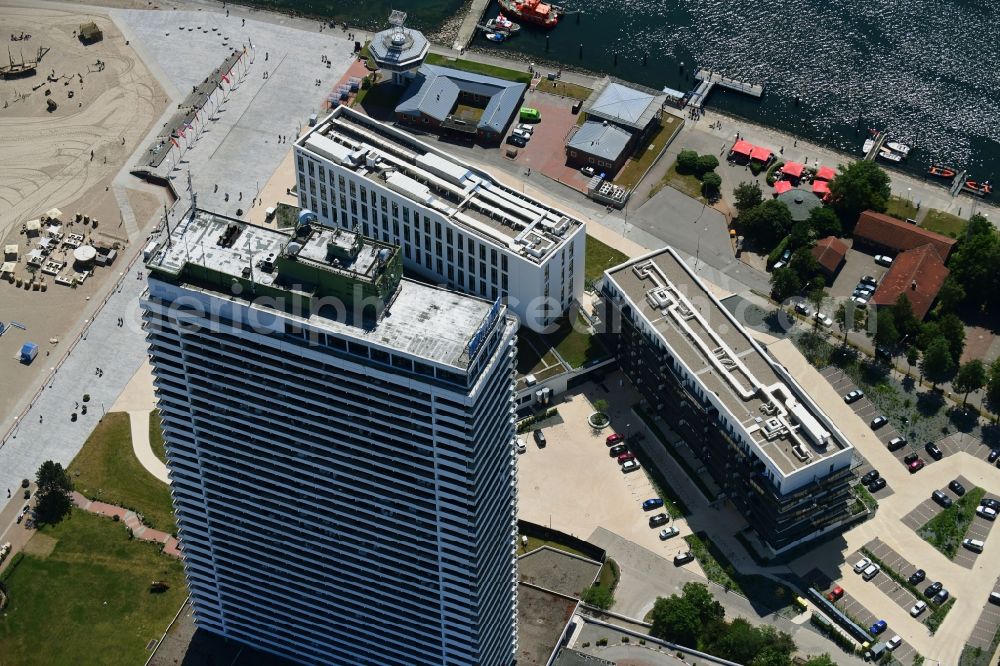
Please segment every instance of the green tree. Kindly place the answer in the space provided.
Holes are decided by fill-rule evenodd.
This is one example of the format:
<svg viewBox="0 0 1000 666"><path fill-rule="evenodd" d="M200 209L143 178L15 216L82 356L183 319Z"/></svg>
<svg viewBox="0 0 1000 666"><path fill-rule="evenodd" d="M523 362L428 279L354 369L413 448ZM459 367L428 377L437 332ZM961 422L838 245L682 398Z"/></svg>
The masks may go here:
<svg viewBox="0 0 1000 666"><path fill-rule="evenodd" d="M698 164L698 153L692 150L682 150L678 155L676 161L676 169L679 173L688 174L692 174L697 172Z"/></svg>
<svg viewBox="0 0 1000 666"><path fill-rule="evenodd" d="M842 346L846 347L849 333L860 330L861 324L860 310L853 301L840 302L834 315L834 319L843 335Z"/></svg>
<svg viewBox="0 0 1000 666"><path fill-rule="evenodd" d="M37 489L35 494L36 500L36 518L38 523L53 524L58 522L70 511L71 503L68 494L72 489L72 484L68 475L60 464L50 460L42 463L37 473L36 478Z"/></svg>
<svg viewBox="0 0 1000 666"><path fill-rule="evenodd" d="M992 411L996 414L1000 414L1000 356L991 363L989 370L989 378L986 387L986 401Z"/></svg>
<svg viewBox="0 0 1000 666"><path fill-rule="evenodd" d="M606 414L609 408L609 405L607 401L603 399L598 399L593 403L595 411Z"/></svg>
<svg viewBox="0 0 1000 666"><path fill-rule="evenodd" d="M819 207L811 209L808 221L814 233L816 238L824 238L828 236L840 236L842 233L842 226L840 221L836 214L832 209L825 207Z"/></svg>
<svg viewBox="0 0 1000 666"><path fill-rule="evenodd" d="M895 348L901 337L895 324L895 319L890 308L878 308L875 321L876 325L873 337L877 345L884 347L891 350Z"/></svg>
<svg viewBox="0 0 1000 666"><path fill-rule="evenodd" d="M863 210L885 211L890 195L890 180L886 172L873 162L857 161L845 166L841 164L838 174L830 184L832 206L844 224L852 228Z"/></svg>
<svg viewBox="0 0 1000 666"><path fill-rule="evenodd" d="M967 402L968 394L981 388L986 385L987 379L987 370L981 360L974 359L962 365L961 365L952 384L953 388L956 392L964 394L962 406L964 408Z"/></svg>
<svg viewBox="0 0 1000 666"><path fill-rule="evenodd" d="M812 305L815 312L821 312L824 302L828 299L828 295L825 289L821 286L814 286L807 292L807 299ZM820 322L818 318L814 318L813 323L814 329L818 329Z"/></svg>
<svg viewBox="0 0 1000 666"><path fill-rule="evenodd" d="M791 213L785 203L775 200L769 200L757 206L744 212L740 217L740 221L747 235L751 236L756 239L765 247L773 247L790 231L792 223Z"/></svg>
<svg viewBox="0 0 1000 666"><path fill-rule="evenodd" d="M930 343L942 335L938 322L924 322L921 326L916 337L916 346L922 351L926 351Z"/></svg>
<svg viewBox="0 0 1000 666"><path fill-rule="evenodd" d="M725 609L712 595L707 585L702 583L688 582L682 587L683 597L694 606L698 613L700 621L704 625L723 620L725 616Z"/></svg>
<svg viewBox="0 0 1000 666"><path fill-rule="evenodd" d="M709 172L702 177L702 188L705 195L711 198L718 194L719 191L722 184L722 179L717 173Z"/></svg>
<svg viewBox="0 0 1000 666"><path fill-rule="evenodd" d="M701 177L715 170L719 165L718 159L714 155L706 154L707 155L702 155L697 158L695 169L697 174Z"/></svg>
<svg viewBox="0 0 1000 666"><path fill-rule="evenodd" d="M961 320L954 313L949 313L938 319L938 324L941 334L948 342L952 357L958 363L964 350L965 336L965 328Z"/></svg>
<svg viewBox="0 0 1000 666"><path fill-rule="evenodd" d="M581 598L584 602L592 606L605 610L610 609L614 602L613 596L610 590L603 586L596 584L584 590Z"/></svg>
<svg viewBox="0 0 1000 666"><path fill-rule="evenodd" d="M811 246L814 239L812 228L807 220L792 223L789 235L789 247L799 248Z"/></svg>
<svg viewBox="0 0 1000 666"><path fill-rule="evenodd" d="M932 382L932 389L940 382L946 381L954 371L955 363L951 353L948 341L943 337L938 337L930 343L924 355L922 367L923 374Z"/></svg>
<svg viewBox="0 0 1000 666"><path fill-rule="evenodd" d="M966 296L965 288L957 281L953 275L949 275L945 280L941 288L938 293L937 300L941 312L952 312L965 300Z"/></svg>
<svg viewBox="0 0 1000 666"><path fill-rule="evenodd" d="M918 363L920 357L920 353L918 349L914 346L909 346L906 353L906 358L908 365L908 373L912 366Z"/></svg>
<svg viewBox="0 0 1000 666"><path fill-rule="evenodd" d="M675 594L668 598L658 597L651 612L651 635L660 638L689 647L697 647L699 634L701 627L698 609L689 601Z"/></svg>
<svg viewBox="0 0 1000 666"><path fill-rule="evenodd" d="M811 656L802 666L837 666L828 653L816 656Z"/></svg>
<svg viewBox="0 0 1000 666"><path fill-rule="evenodd" d="M901 336L910 336L916 334L920 327L920 322L914 315L911 302L905 293L901 293L896 302L892 307L892 311L896 327Z"/></svg>
<svg viewBox="0 0 1000 666"><path fill-rule="evenodd" d="M717 657L743 664L750 664L764 648L766 637L744 618L735 618L724 631L717 632L714 637L706 637L706 643L709 652Z"/></svg>
<svg viewBox="0 0 1000 666"><path fill-rule="evenodd" d="M763 201L762 192L760 186L755 180L751 182L741 182L733 191L736 209L741 213L757 206Z"/></svg>
<svg viewBox="0 0 1000 666"><path fill-rule="evenodd" d="M802 285L796 273L790 267L783 267L772 272L771 278L772 296L779 302L783 302L788 298L801 290Z"/></svg>
<svg viewBox="0 0 1000 666"><path fill-rule="evenodd" d="M995 269L1000 263L1000 237L990 222L983 215L975 215L969 220L965 237L961 239L949 260L950 277L962 287L965 294L964 303L978 311L996 311L1000 306L1000 273Z"/></svg>
<svg viewBox="0 0 1000 666"><path fill-rule="evenodd" d="M820 287L825 286L825 280L820 276L819 282L813 279L820 275L818 262L812 253L811 248L807 246L803 246L798 248L793 252L788 266L794 270L800 281L803 285L812 284Z"/></svg>

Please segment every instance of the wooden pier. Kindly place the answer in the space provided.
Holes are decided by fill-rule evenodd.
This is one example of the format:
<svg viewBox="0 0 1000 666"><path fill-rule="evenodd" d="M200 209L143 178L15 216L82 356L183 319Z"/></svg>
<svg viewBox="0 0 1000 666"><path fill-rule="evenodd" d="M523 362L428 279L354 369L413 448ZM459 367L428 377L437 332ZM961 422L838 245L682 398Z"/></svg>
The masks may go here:
<svg viewBox="0 0 1000 666"><path fill-rule="evenodd" d="M720 73L700 67L694 77L699 83L698 87L690 94L688 105L698 109L702 108L706 99L713 88L717 86L759 98L763 95L763 85L755 84L726 77Z"/></svg>
<svg viewBox="0 0 1000 666"><path fill-rule="evenodd" d="M879 154L888 137L887 133L883 131L879 131L876 135L871 149L866 154L864 160L867 161L874 161Z"/></svg>
<svg viewBox="0 0 1000 666"><path fill-rule="evenodd" d="M967 175L967 171L963 170L956 177L952 183L950 189L950 194L953 198L955 196L960 192L961 192L965 184Z"/></svg>

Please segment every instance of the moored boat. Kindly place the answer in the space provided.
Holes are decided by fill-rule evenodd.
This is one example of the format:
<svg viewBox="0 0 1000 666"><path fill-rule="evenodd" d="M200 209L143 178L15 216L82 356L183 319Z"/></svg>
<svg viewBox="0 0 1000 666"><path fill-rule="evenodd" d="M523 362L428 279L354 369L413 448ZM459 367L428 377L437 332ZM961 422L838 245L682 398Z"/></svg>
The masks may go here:
<svg viewBox="0 0 1000 666"><path fill-rule="evenodd" d="M492 32L488 32L485 36L487 40L499 43L505 41L505 36L499 33Z"/></svg>
<svg viewBox="0 0 1000 666"><path fill-rule="evenodd" d="M957 173L955 170L945 166L936 165L932 165L927 172L928 175L947 179L953 179Z"/></svg>
<svg viewBox="0 0 1000 666"><path fill-rule="evenodd" d="M873 139L868 139L863 142L862 152L867 155L871 150L875 143Z"/></svg>
<svg viewBox="0 0 1000 666"><path fill-rule="evenodd" d="M883 159L897 163L902 161L903 156L900 154L892 151L884 147L880 149L878 156Z"/></svg>
<svg viewBox="0 0 1000 666"><path fill-rule="evenodd" d="M910 147L904 144L890 141L884 145L891 151L900 155L905 158L910 151Z"/></svg>
<svg viewBox="0 0 1000 666"><path fill-rule="evenodd" d="M490 19L486 21L485 26L488 32L493 32L511 36L519 31L521 27L520 24L514 23L508 20L501 14L495 19Z"/></svg>
<svg viewBox="0 0 1000 666"><path fill-rule="evenodd" d="M545 3L540 0L499 0L500 8L508 14L522 21L545 27L554 27L565 10L561 7Z"/></svg>
<svg viewBox="0 0 1000 666"><path fill-rule="evenodd" d="M963 185L963 189L979 196L985 196L992 193L992 184L988 181L983 181L982 183L968 178Z"/></svg>

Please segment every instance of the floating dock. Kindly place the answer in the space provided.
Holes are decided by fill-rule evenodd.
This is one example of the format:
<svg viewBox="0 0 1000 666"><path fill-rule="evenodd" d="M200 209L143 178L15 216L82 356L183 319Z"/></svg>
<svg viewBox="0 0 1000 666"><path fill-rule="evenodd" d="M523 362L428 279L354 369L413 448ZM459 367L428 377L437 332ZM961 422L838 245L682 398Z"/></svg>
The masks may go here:
<svg viewBox="0 0 1000 666"><path fill-rule="evenodd" d="M888 137L887 132L881 131L875 135L874 142L871 149L866 154L864 160L867 161L874 161L879 154Z"/></svg>
<svg viewBox="0 0 1000 666"><path fill-rule="evenodd" d="M727 77L717 72L703 68L699 68L694 77L699 83L698 87L689 95L688 105L698 109L702 108L706 99L713 88L717 86L759 98L763 95L763 85L741 81Z"/></svg>
<svg viewBox="0 0 1000 666"><path fill-rule="evenodd" d="M963 170L956 176L951 185L950 190L950 195L953 197L957 195L962 190L967 178L967 171Z"/></svg>

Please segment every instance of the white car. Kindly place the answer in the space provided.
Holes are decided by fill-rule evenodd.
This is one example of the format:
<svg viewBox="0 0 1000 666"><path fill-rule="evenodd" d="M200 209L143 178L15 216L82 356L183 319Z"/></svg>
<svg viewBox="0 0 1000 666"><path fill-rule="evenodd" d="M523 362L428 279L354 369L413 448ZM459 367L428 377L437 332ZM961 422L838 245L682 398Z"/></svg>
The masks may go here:
<svg viewBox="0 0 1000 666"><path fill-rule="evenodd" d="M832 326L834 322L830 317L825 314L819 312L815 312L814 316L822 325L828 327Z"/></svg>
<svg viewBox="0 0 1000 666"><path fill-rule="evenodd" d="M863 558L854 564L853 568L854 572L859 574L867 568L872 562L867 558Z"/></svg>
<svg viewBox="0 0 1000 666"><path fill-rule="evenodd" d="M664 541L678 535L679 531L676 527L672 526L667 528L662 529L659 533L659 538Z"/></svg>
<svg viewBox="0 0 1000 666"><path fill-rule="evenodd" d="M516 449L518 454L522 454L526 452L527 448L524 439L520 437L516 439Z"/></svg>
<svg viewBox="0 0 1000 666"><path fill-rule="evenodd" d="M525 141L530 140L532 136L531 133L524 130L518 129L514 129L511 133L512 136L516 136L521 138L525 140Z"/></svg>
<svg viewBox="0 0 1000 666"><path fill-rule="evenodd" d="M517 125L516 129L528 133L530 136L534 130L534 126L529 124L521 123Z"/></svg>
<svg viewBox="0 0 1000 666"><path fill-rule="evenodd" d="M591 177L595 175L595 169L590 166L585 166L580 169L582 174L586 176Z"/></svg>
<svg viewBox="0 0 1000 666"><path fill-rule="evenodd" d="M927 607L927 603L919 599L910 610L910 615L913 617L917 617L925 611Z"/></svg>
<svg viewBox="0 0 1000 666"><path fill-rule="evenodd" d="M868 301L861 297L855 297L851 299L857 307L862 308L866 308Z"/></svg>
<svg viewBox="0 0 1000 666"><path fill-rule="evenodd" d="M887 267L891 267L893 260L893 258L887 255L875 255L874 259L875 263Z"/></svg>
<svg viewBox="0 0 1000 666"><path fill-rule="evenodd" d="M621 464L621 471L624 473L628 473L639 469L639 465L638 461L634 460L628 460Z"/></svg>
<svg viewBox="0 0 1000 666"><path fill-rule="evenodd" d="M985 506L979 506L976 510L976 514L981 517L988 520L993 521L997 518L997 512L995 509Z"/></svg>
<svg viewBox="0 0 1000 666"><path fill-rule="evenodd" d="M899 635L895 635L887 641L886 646L887 650L892 651L896 650L902 644L902 640Z"/></svg>

